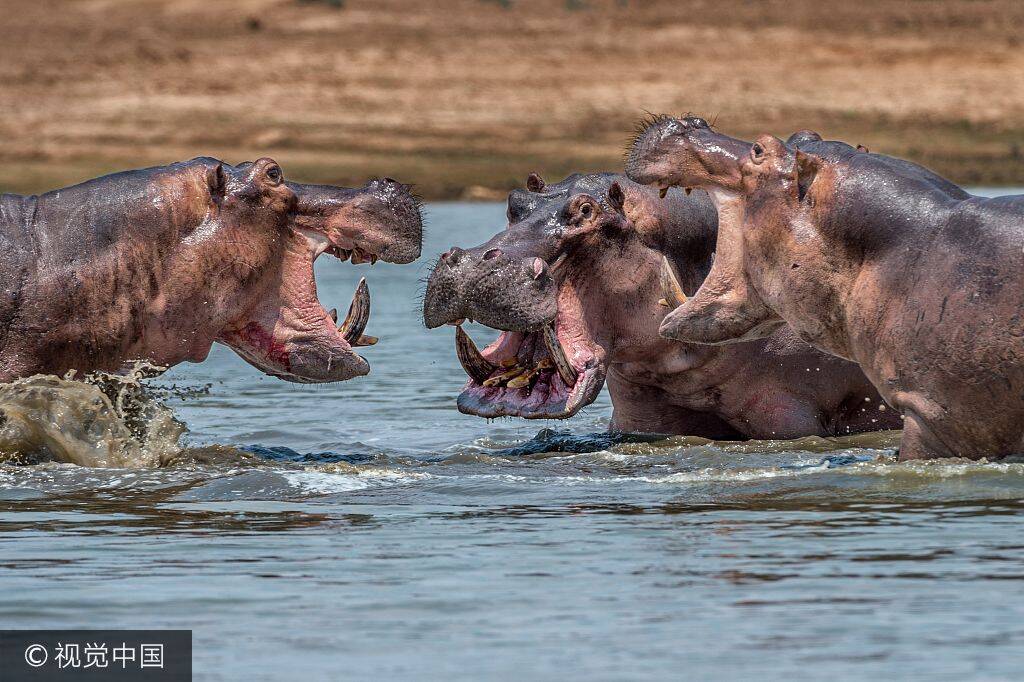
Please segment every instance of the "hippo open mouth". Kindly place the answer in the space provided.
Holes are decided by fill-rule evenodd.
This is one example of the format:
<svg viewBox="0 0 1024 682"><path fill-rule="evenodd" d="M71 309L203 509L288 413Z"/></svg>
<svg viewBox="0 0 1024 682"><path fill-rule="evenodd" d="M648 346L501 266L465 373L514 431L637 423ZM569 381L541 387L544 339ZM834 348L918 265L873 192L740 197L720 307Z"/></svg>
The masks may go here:
<svg viewBox="0 0 1024 682"><path fill-rule="evenodd" d="M298 383L318 383L323 381L364 375L369 372L369 364L352 348L375 345L378 338L364 334L369 319L371 299L365 278L361 278L355 290L346 316L339 326L337 309L328 310L319 301L314 272L314 261L325 252L342 261L351 260L353 264L377 262L378 255L355 243L334 243L321 234L302 230L297 232L307 247L304 254L291 253L285 288L289 299L287 305L280 301L268 301L269 315L258 315L242 328L223 339L244 359L271 376Z"/></svg>
<svg viewBox="0 0 1024 682"><path fill-rule="evenodd" d="M350 240L331 240L318 233L304 230L298 231L308 240L313 250L308 266L312 291L308 292L319 308L331 318L332 326L336 325L338 316L335 307L328 312L319 301L317 294L313 266L316 259L323 253L328 253L343 262L350 259L353 264L368 263L374 265L380 257L367 247L361 246ZM353 295L348 312L342 324L335 329L341 337L340 341L350 348L374 345L379 341L377 337L363 335L370 313L370 297L365 278L361 278ZM345 242L340 245L337 241Z"/></svg>
<svg viewBox="0 0 1024 682"><path fill-rule="evenodd" d="M560 419L570 417L596 398L604 383L604 369L597 356L580 335L571 331L572 324L561 324L558 317L537 331L521 332L503 331L496 340L481 352L461 326L461 321L456 322L456 353L470 379L456 401L462 413L490 418L506 416L515 416L531 419Z"/></svg>
<svg viewBox="0 0 1024 682"><path fill-rule="evenodd" d="M395 263L407 263L418 258L423 231L418 201L406 186L386 178L356 190L318 185L289 184L295 198L277 276L254 308L218 337L248 362L267 374L289 381L305 383L340 381L369 373L369 364L352 349L373 345L378 339L364 334L370 313L370 294L364 279L359 282L344 320L339 326L337 310L327 310L318 300L314 269L316 258L325 253L345 262L374 264L378 259Z"/></svg>

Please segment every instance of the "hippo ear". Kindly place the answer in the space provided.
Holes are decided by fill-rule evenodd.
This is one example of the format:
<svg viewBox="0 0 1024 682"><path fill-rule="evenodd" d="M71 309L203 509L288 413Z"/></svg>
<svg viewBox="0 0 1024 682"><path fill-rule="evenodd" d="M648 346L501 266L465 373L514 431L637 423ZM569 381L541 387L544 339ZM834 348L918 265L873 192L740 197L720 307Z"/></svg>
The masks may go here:
<svg viewBox="0 0 1024 682"><path fill-rule="evenodd" d="M218 163L215 168L208 169L207 176L208 187L212 198L215 202L219 202L224 197L226 190L226 176L223 168L223 164Z"/></svg>
<svg viewBox="0 0 1024 682"><path fill-rule="evenodd" d="M821 158L813 154L809 154L798 150L796 153L796 166L798 194L798 199L803 202L821 166Z"/></svg>
<svg viewBox="0 0 1024 682"><path fill-rule="evenodd" d="M531 192L539 192L543 191L546 185L543 179L536 173L530 173L526 181L526 187Z"/></svg>
<svg viewBox="0 0 1024 682"><path fill-rule="evenodd" d="M858 144L856 148L858 152L866 153L870 153L870 152L869 148L861 144Z"/></svg>
<svg viewBox="0 0 1024 682"><path fill-rule="evenodd" d="M616 212L625 215L624 211L625 195L620 183L616 181L610 185L608 192L608 203Z"/></svg>

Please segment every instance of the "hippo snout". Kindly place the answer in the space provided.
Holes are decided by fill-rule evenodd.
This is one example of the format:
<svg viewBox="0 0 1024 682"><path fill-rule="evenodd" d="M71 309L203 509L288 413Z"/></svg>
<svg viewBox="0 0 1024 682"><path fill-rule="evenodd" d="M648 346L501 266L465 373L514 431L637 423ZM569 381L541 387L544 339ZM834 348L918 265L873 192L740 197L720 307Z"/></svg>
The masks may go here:
<svg viewBox="0 0 1024 682"><path fill-rule="evenodd" d="M456 272L464 251L456 247L440 255L430 274L423 302L424 323L427 328L432 329L465 317L461 283L467 278L458 276Z"/></svg>
<svg viewBox="0 0 1024 682"><path fill-rule="evenodd" d="M525 331L536 330L554 318L557 312L557 287L546 266L538 257L519 257L506 255L501 249L485 245L471 250L454 247L440 256L431 273L424 298L424 323L429 329L467 318L497 329L512 331Z"/></svg>
<svg viewBox="0 0 1024 682"><path fill-rule="evenodd" d="M370 181L364 187L354 189L330 186L289 183L289 188L296 194L295 215L296 227L306 232L318 233L324 236L336 250L335 254L344 259L348 253L353 253L354 262L373 262L378 259L397 264L410 263L420 257L423 231L421 203L410 187L389 178Z"/></svg>
<svg viewBox="0 0 1024 682"><path fill-rule="evenodd" d="M420 199L414 194L411 187L390 178L382 178L369 182L363 190L368 197L367 207L372 209L374 203L379 204L379 210L388 216L393 228L383 241L380 257L387 262L403 264L415 261L421 253L423 225Z"/></svg>
<svg viewBox="0 0 1024 682"><path fill-rule="evenodd" d="M686 126L683 122L670 117L657 116L640 125L640 130L630 146L625 166L627 176L635 182L646 185L658 183L666 175L667 167L665 163L665 144L667 140L683 131Z"/></svg>

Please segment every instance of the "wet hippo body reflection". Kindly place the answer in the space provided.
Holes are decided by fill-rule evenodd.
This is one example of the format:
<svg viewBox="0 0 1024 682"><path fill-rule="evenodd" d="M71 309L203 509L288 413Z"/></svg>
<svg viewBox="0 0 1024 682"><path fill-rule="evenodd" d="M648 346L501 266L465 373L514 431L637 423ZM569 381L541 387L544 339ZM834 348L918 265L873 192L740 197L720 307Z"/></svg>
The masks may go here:
<svg viewBox="0 0 1024 682"><path fill-rule="evenodd" d="M899 427L898 416L880 406L878 395L856 365L811 349L786 328L753 343L720 348L669 341L657 335L669 301L696 290L711 266L717 219L705 193L684 196L678 189L661 202L656 192L613 174L575 175L551 186L532 175L525 189L509 194L507 227L483 245L468 249L454 248L442 256L431 275L424 302L424 317L428 328L473 319L503 331L492 345L480 352L460 327L456 332L457 352L470 377L458 401L460 411L485 417L568 418L593 401L607 380L614 408L613 430L697 435L714 438L789 438L807 435L829 435Z"/></svg>
<svg viewBox="0 0 1024 682"><path fill-rule="evenodd" d="M632 178L661 187L708 188L720 214L719 256L699 293L667 317L661 330L673 338L716 344L757 337L785 320L805 339L830 353L857 361L889 402L906 416L900 458L993 457L1021 453L1024 414L1024 196L979 199L920 166L835 142L801 141L796 148L764 135L753 144L716 133L700 118L656 120L636 141L627 167Z"/></svg>
<svg viewBox="0 0 1024 682"><path fill-rule="evenodd" d="M268 158L233 166L208 157L185 162L115 174L37 196L0 196L0 241L6 258L0 268L0 382L36 373L62 374L68 371L117 370L130 360L146 360L165 366L204 359L215 341L224 343L261 371L294 382L339 381L368 373L368 365L352 348L374 341L362 334L369 311L368 292L361 286L352 304L353 314L341 328L317 300L312 261L325 251L342 260L410 262L419 256L422 227L418 204L405 187L391 180L374 181L359 189L285 182L280 165Z"/></svg>

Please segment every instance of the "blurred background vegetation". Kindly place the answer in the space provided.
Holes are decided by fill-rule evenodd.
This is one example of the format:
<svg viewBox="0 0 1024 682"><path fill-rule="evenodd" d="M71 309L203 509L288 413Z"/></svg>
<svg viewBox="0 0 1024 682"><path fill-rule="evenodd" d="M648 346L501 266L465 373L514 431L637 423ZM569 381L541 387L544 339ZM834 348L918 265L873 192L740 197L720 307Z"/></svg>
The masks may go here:
<svg viewBox="0 0 1024 682"><path fill-rule="evenodd" d="M769 132L782 136L801 128L921 162L961 183L971 185L1024 185L1024 3L1014 0L560 0L439 0L427 3L408 0L5 0L0 45L0 190L38 192L115 170L211 154L233 163L265 155L276 157L292 179L350 184L381 174L416 183L427 198L498 198L533 170L553 179L573 171L617 169L634 124L645 112L700 113L737 137Z"/></svg>

